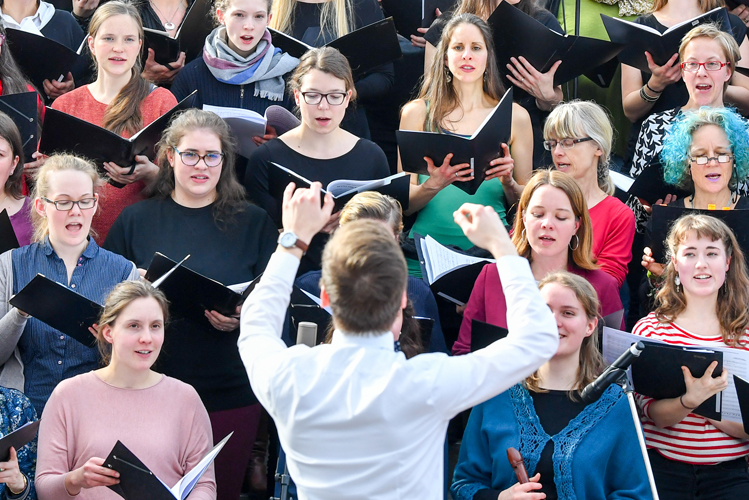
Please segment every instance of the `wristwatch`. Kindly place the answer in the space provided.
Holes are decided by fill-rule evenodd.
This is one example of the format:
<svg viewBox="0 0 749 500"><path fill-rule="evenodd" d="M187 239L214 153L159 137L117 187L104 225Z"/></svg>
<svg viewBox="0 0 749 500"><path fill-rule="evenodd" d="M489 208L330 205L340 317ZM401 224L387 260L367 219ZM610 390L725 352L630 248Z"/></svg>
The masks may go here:
<svg viewBox="0 0 749 500"><path fill-rule="evenodd" d="M278 244L287 249L292 249L295 247L301 249L304 255L308 249L308 245L300 240L294 232L290 231L285 231L280 234L278 240Z"/></svg>

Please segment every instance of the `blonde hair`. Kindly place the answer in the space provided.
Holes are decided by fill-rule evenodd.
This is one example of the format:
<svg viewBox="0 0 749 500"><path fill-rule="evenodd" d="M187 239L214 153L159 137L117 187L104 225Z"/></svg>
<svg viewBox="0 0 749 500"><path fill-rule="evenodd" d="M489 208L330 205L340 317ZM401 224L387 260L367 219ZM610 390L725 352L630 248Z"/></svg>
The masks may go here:
<svg viewBox="0 0 749 500"><path fill-rule="evenodd" d="M599 301L596 291L588 281L580 276L564 271L550 273L539 282L539 290L550 284L557 284L573 291L589 320L599 319ZM594 331L591 335L584 338L579 351L579 365L573 390L568 394L572 400L578 400L578 394L574 391L580 391L595 379L603 370L605 363L598 347L598 332ZM548 392L539 387L540 378L537 371L525 380L526 389L536 392Z"/></svg>
<svg viewBox="0 0 749 500"><path fill-rule="evenodd" d="M541 187L547 185L562 190L569 200L575 218L580 224L575 234L578 240L577 246L573 249L569 247L568 260L580 269L589 270L597 269L592 254L592 225L584 196L578 184L570 174L554 170L539 170L532 177L526 185L519 201L514 226L512 240L519 254L530 261L532 257L532 248L527 238L523 216L534 193Z"/></svg>
<svg viewBox="0 0 749 500"><path fill-rule="evenodd" d="M97 189L102 182L97 170L93 163L69 154L56 154L49 157L39 171L37 175L35 186L31 196L33 200L49 197L50 183L50 177L54 172L65 171L79 171L90 177L92 184L92 192L96 193ZM47 218L43 217L35 210L31 210L32 223L34 230L32 241L37 242L43 241L49 232L49 227ZM93 230L89 228L89 234L95 235Z"/></svg>
<svg viewBox="0 0 749 500"><path fill-rule="evenodd" d="M102 127L119 135L125 133L134 134L143 128L143 121L140 109L140 104L150 93L150 83L141 76L142 68L139 54L131 71L131 78L106 108L102 121ZM97 33L103 23L110 18L122 15L127 16L134 20L137 26L139 40L143 41L144 35L142 21L138 11L132 4L116 0L112 0L98 7L91 18L89 26L89 37L94 40ZM94 55L92 54L94 64L98 66Z"/></svg>
<svg viewBox="0 0 749 500"><path fill-rule="evenodd" d="M598 187L607 194L613 195L615 186L610 176L609 169L614 132L609 115L604 108L592 101L573 100L568 102L559 104L548 116L545 123L543 133L545 141L553 138L557 139L591 137L598 147L603 153L598 160L597 173Z"/></svg>
<svg viewBox="0 0 749 500"><path fill-rule="evenodd" d="M349 33L355 29L353 0L326 0L323 5L320 17L320 38L326 32L332 34L337 38ZM294 25L294 12L297 0L277 0L271 8L272 17L270 27L281 32L289 34L292 32Z"/></svg>
<svg viewBox="0 0 749 500"><path fill-rule="evenodd" d="M705 23L697 26L691 30L683 37L679 47L679 57L680 61L684 61L684 54L687 47L693 40L700 38L708 38L715 41L720 45L727 60L732 78L736 67L736 62L741 58L739 46L731 34L722 30L714 23ZM724 83L723 88L724 93L730 83L730 79Z"/></svg>
<svg viewBox="0 0 749 500"><path fill-rule="evenodd" d="M340 218L340 226L344 225L355 220L364 219L370 219L379 220L387 223L391 228L395 236L399 236L403 229L403 222L401 204L395 199L389 196L383 195L375 191L367 191L355 195L352 199L347 202L341 211Z"/></svg>
<svg viewBox="0 0 749 500"><path fill-rule="evenodd" d="M670 323L686 309L688 304L683 291L677 289L675 282L677 275L674 263L679 247L688 237L690 232L694 232L698 238L708 238L712 241L721 241L725 248L727 257L730 261L724 285L719 288L715 312L720 324L723 341L726 345L736 347L749 324L749 312L746 307L749 302L749 280L743 253L731 229L721 220L708 215L698 214L688 214L677 220L673 225L666 240L668 264L665 271L663 284L656 297L656 316L661 323Z"/></svg>
<svg viewBox="0 0 749 500"><path fill-rule="evenodd" d="M169 317L169 303L163 292L142 281L125 281L116 285L108 296L97 323L98 327L97 342L98 349L101 356L103 365L107 365L111 362L112 346L103 336L103 327L107 326L112 327L123 310L136 300L143 298L150 298L156 301L161 308L165 326Z"/></svg>

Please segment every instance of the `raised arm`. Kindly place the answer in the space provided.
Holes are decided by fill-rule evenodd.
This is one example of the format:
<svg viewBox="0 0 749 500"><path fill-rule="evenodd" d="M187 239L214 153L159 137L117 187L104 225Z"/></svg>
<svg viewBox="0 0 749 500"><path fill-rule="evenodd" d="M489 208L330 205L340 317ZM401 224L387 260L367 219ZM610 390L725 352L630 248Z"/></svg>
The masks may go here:
<svg viewBox="0 0 749 500"><path fill-rule="evenodd" d="M647 83L647 88L642 79L641 71L636 68L622 64L622 102L625 115L630 121L634 122L648 115L655 103L667 86L681 80L681 72L678 62L678 54L674 54L670 60L662 66L657 66L647 51L646 56L652 75ZM653 98L652 102L644 100L640 93L642 88L648 97Z"/></svg>

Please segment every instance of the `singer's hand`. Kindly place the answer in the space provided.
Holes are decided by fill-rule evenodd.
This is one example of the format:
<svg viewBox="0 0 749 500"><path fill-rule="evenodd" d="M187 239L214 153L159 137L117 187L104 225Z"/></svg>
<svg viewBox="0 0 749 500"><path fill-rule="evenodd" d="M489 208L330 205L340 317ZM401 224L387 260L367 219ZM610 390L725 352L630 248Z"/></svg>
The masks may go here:
<svg viewBox="0 0 749 500"><path fill-rule="evenodd" d="M682 399L684 405L690 408L695 408L714 395L724 390L728 387L728 372L724 368L720 377L713 378L713 373L719 362L713 361L706 370L702 377L698 378L693 377L687 367L682 366L682 369L687 390Z"/></svg>
<svg viewBox="0 0 749 500"><path fill-rule="evenodd" d="M530 482L522 484L518 483L500 493L497 500L542 500L546 498L545 493L535 492L543 487L540 483L540 473L538 473L530 479Z"/></svg>

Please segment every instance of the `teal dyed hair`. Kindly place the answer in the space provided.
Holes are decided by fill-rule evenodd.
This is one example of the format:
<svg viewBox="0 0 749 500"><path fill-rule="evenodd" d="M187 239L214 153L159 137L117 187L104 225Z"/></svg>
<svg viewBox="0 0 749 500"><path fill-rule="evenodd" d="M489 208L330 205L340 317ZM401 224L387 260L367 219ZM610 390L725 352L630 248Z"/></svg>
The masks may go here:
<svg viewBox="0 0 749 500"><path fill-rule="evenodd" d="M749 137L748 124L732 108L720 108L702 107L699 109L682 113L675 121L663 140L664 146L660 154L660 158L663 165L665 182L689 190L693 191L694 187L689 171L689 160L694 131L706 125L715 125L719 127L725 132L734 156L734 167L729 187L733 192L736 188L738 183L746 179L749 175Z"/></svg>

